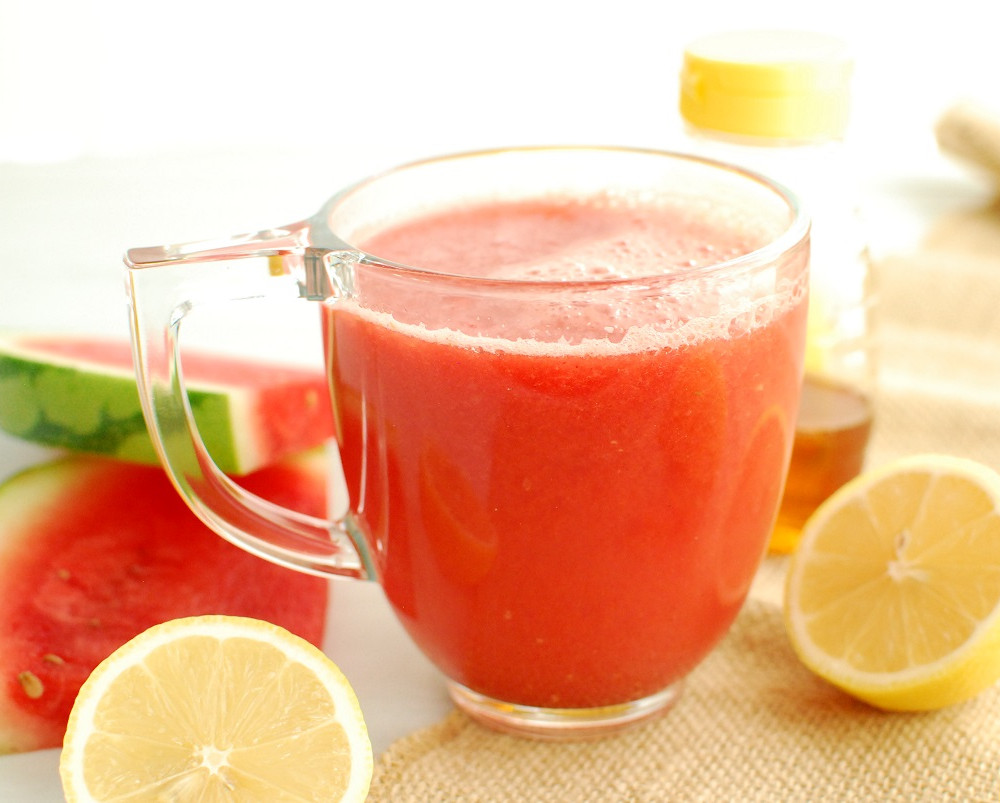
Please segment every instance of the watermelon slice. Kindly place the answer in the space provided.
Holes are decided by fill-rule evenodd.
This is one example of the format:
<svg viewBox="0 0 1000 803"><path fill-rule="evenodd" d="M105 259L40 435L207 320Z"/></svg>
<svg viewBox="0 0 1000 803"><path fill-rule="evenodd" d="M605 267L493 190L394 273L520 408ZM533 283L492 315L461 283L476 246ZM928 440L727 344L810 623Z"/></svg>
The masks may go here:
<svg viewBox="0 0 1000 803"><path fill-rule="evenodd" d="M126 641L156 623L183 616L219 613L269 620L319 645L323 638L327 605L328 581L277 566L235 547L208 529L190 512L161 469L77 454L29 468L0 486L0 754L60 746L71 707L79 688L97 664ZM326 461L321 449L240 478L240 484L265 498L312 515L326 514Z"/></svg>
<svg viewBox="0 0 1000 803"><path fill-rule="evenodd" d="M141 411L129 342L121 339L59 335L0 335L0 427L13 435L37 443L148 464L158 463ZM315 446L333 436L333 418L326 379L323 372L207 353L185 352L182 363L194 415L208 450L224 472L241 476L286 456Z"/></svg>

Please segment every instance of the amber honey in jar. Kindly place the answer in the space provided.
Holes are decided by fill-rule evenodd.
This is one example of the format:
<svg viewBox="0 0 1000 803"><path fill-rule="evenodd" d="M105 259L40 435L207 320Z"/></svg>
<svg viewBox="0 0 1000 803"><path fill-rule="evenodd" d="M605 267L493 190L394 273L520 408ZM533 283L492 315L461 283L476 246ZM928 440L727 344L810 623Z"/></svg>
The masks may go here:
<svg viewBox="0 0 1000 803"><path fill-rule="evenodd" d="M784 494L770 545L773 552L791 552L796 545L803 526L814 510L840 486L860 473L871 432L872 418L871 402L864 394L848 385L835 383L814 375L807 375L804 380L791 460Z"/></svg>

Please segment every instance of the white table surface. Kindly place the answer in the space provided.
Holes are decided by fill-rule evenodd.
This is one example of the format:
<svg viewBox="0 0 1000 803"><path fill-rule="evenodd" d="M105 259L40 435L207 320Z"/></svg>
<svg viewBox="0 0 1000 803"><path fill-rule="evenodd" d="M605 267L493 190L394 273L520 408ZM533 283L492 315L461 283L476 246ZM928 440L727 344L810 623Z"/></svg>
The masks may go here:
<svg viewBox="0 0 1000 803"><path fill-rule="evenodd" d="M358 146L332 156L306 151L235 151L87 160L39 165L0 164L0 329L53 329L128 334L120 254L128 247L207 238L289 223L311 214L336 188L417 154ZM411 644L389 610L379 588L373 584L334 581L325 648L357 690L377 756L396 739L444 717L451 708L438 673ZM991 190L928 153L928 158L890 176L870 169L865 194L875 250L890 251L914 246L928 219L951 207L977 204ZM58 750L0 757L0 801L44 803L63 800L57 776ZM55 453L0 434L0 480Z"/></svg>

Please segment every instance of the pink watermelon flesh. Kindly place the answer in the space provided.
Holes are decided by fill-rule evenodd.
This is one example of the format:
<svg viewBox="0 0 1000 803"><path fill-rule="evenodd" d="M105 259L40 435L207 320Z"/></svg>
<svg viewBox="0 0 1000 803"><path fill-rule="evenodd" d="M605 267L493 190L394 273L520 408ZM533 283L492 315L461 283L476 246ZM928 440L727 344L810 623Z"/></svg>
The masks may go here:
<svg viewBox="0 0 1000 803"><path fill-rule="evenodd" d="M262 390L288 380L315 377L315 373L294 368L270 366L250 359L195 352L184 355L182 359L186 379L190 382L209 381L215 384L239 386ZM27 349L47 352L54 356L60 356L81 362L86 362L131 370L133 361L130 343L118 340L93 337L67 337L63 338L32 336L18 337L18 344Z"/></svg>
<svg viewBox="0 0 1000 803"><path fill-rule="evenodd" d="M215 613L267 619L320 646L324 632L328 581L274 565L235 547L212 532L190 512L160 469L84 455L50 462L17 475L0 488L0 671L0 753L60 746L68 716L80 686L97 664L123 643L154 624L177 617ZM314 515L326 514L325 461L317 454L271 466L241 479L240 484L272 501Z"/></svg>
<svg viewBox="0 0 1000 803"><path fill-rule="evenodd" d="M25 334L0 338L0 426L19 437L39 443L154 465L158 460L147 433L134 380L131 345L122 339L85 336ZM210 453L225 472L242 475L272 463L281 458L321 444L335 434L326 375L320 370L195 351L184 351L182 364L192 409Z"/></svg>

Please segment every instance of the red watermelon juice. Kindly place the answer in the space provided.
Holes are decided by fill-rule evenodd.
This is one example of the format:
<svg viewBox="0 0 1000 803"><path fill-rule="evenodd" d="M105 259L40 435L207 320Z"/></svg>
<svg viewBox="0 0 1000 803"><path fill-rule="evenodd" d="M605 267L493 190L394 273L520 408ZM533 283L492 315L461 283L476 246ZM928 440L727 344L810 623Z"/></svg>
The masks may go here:
<svg viewBox="0 0 1000 803"><path fill-rule="evenodd" d="M378 232L362 244L367 254L442 274L439 288L425 276L358 270L358 299L327 304L324 321L341 456L349 494L388 599L414 640L449 678L478 693L508 703L549 708L585 708L619 704L657 694L686 675L724 634L741 606L767 542L784 480L799 389L805 321L805 252L802 248L769 272L723 282L709 266L761 247L773 234L706 218L682 205L605 197L505 201L439 211Z"/></svg>

